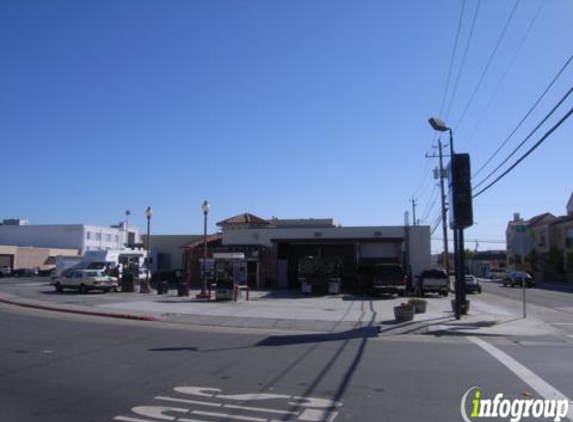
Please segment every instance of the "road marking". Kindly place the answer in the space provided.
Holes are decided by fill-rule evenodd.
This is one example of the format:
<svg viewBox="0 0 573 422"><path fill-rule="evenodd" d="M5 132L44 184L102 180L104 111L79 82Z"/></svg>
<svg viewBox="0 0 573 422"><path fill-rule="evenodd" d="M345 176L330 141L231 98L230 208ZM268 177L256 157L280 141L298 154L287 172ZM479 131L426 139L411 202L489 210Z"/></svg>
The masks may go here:
<svg viewBox="0 0 573 422"><path fill-rule="evenodd" d="M157 422L155 421L147 420L136 418L127 417L121 416L118 416L114 417L114 420L126 422Z"/></svg>
<svg viewBox="0 0 573 422"><path fill-rule="evenodd" d="M334 422L339 413L338 409L342 406L342 402L322 398L263 393L222 395L222 390L215 388L186 386L173 388L176 392L193 396L198 399L163 396L154 396L155 400L168 402L185 406L186 407L152 406L137 406L130 409L136 417L116 416L113 420L123 422L207 422L192 417L203 417L207 419L230 420L245 422ZM264 407L247 406L256 401L276 401L281 400L283 409ZM210 411L215 410L229 410L229 413ZM201 407L208 409L202 410L196 410ZM280 420L272 419L279 416ZM285 405L289 406L285 410Z"/></svg>
<svg viewBox="0 0 573 422"><path fill-rule="evenodd" d="M537 392L546 400L566 400L571 403L570 399L558 390L520 363L515 360L504 352L487 342L476 337L465 337L471 342L477 345L487 352L496 359ZM568 420L573 421L573 406L570 405L567 415Z"/></svg>
<svg viewBox="0 0 573 422"><path fill-rule="evenodd" d="M217 403L200 401L185 399L176 398L163 396L156 396L155 399L159 400L175 402L197 405L213 407L220 407L224 406L221 403Z"/></svg>
<svg viewBox="0 0 573 422"><path fill-rule="evenodd" d="M288 415L298 415L298 412L292 411L287 411L265 408L250 407L244 406L232 405L228 404L224 404L223 407L225 408L241 410L246 410L277 414Z"/></svg>
<svg viewBox="0 0 573 422"><path fill-rule="evenodd" d="M265 418L250 417L214 412L206 412L202 411L192 410L191 414L202 416L221 417L221 418L238 420L242 421L259 422L266 422L269 420ZM178 421L184 422L186 421L182 418Z"/></svg>

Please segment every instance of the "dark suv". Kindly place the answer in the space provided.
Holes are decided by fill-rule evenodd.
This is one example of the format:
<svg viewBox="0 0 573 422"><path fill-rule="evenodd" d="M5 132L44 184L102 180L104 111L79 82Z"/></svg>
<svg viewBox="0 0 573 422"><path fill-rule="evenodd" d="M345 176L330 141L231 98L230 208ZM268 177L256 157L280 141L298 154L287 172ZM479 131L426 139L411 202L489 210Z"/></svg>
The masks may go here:
<svg viewBox="0 0 573 422"><path fill-rule="evenodd" d="M401 265L395 264L378 263L367 267L361 267L359 270L360 285L364 288L371 294L397 294L401 296L405 294L407 286L407 277Z"/></svg>

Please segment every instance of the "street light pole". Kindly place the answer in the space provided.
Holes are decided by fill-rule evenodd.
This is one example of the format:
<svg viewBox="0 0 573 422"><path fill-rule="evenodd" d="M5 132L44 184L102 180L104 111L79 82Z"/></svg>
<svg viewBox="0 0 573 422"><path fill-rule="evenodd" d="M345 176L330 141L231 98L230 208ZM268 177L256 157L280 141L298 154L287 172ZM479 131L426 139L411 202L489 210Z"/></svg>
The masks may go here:
<svg viewBox="0 0 573 422"><path fill-rule="evenodd" d="M454 250L455 272L455 318L460 320L462 312L462 308L466 308L465 287L465 272L464 245L463 228L458 226L456 220L456 213L455 204L451 202L450 206L453 212L453 229ZM453 132L451 128L446 125L442 120L436 117L433 117L428 120L434 130L442 132L449 131L451 164L455 158L454 147ZM451 180L453 191L452 196L455 196L455 181Z"/></svg>
<svg viewBox="0 0 573 422"><path fill-rule="evenodd" d="M204 240L202 269L201 272L202 284L202 288L201 292L196 297L203 298L210 298L207 292L206 266L207 254L207 217L210 209L210 205L206 199L202 205L202 209L204 216L204 233L203 240Z"/></svg>
<svg viewBox="0 0 573 422"><path fill-rule="evenodd" d="M147 219L147 231L146 254L146 270L145 287L140 289L140 293L150 293L150 282L149 278L150 272L150 221L153 213L151 208L152 207L148 206L145 212Z"/></svg>

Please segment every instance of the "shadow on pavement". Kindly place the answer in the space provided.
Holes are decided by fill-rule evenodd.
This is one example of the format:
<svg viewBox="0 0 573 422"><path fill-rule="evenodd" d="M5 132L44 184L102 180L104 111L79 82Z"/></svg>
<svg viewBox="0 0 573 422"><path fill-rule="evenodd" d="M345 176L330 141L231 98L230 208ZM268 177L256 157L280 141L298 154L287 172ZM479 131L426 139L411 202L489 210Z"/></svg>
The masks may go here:
<svg viewBox="0 0 573 422"><path fill-rule="evenodd" d="M332 333L308 334L274 336L270 336L257 343L256 346L283 346L296 344L313 343L346 340L369 338L377 337L380 331L380 328L376 326L369 326L340 332Z"/></svg>

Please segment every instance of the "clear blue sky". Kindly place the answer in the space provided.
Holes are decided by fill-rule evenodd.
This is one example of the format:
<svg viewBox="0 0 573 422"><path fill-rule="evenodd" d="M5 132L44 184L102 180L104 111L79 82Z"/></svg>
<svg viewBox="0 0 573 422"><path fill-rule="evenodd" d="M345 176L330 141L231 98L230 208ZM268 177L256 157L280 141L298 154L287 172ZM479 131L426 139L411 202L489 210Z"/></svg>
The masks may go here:
<svg viewBox="0 0 573 422"><path fill-rule="evenodd" d="M424 212L431 203L431 169L438 161L426 158L437 138L426 120L440 111L463 0L327 1L206 1L50 1L4 0L0 2L0 120L2 196L0 218L27 218L33 223L66 223L113 224L121 220L125 209L132 210L131 221L144 227L144 209L150 204L154 208L153 231L158 234L202 232L201 203L207 198L211 204L209 231L215 229L214 222L247 211L263 217L334 217L342 225L401 225L413 194L418 198L418 218L428 214L425 223L430 225L438 211L437 205ZM566 0L522 0L463 120L459 121L515 4L515 0L482 0L455 98L449 103L478 0L467 0L443 118L455 129L456 151L469 152L476 170L509 134L573 52L573 2ZM474 201L476 226L467 231L466 239L503 240L506 223L517 210L527 218L546 211L561 215L573 190L571 171L573 123L570 119L510 175ZM570 87L573 77L572 64L492 164L497 164L524 137ZM526 146L530 146L573 105L570 98ZM515 60L511 61L539 7L543 6ZM480 249L501 248L505 245L480 243ZM507 74L496 95L492 97L506 68Z"/></svg>

